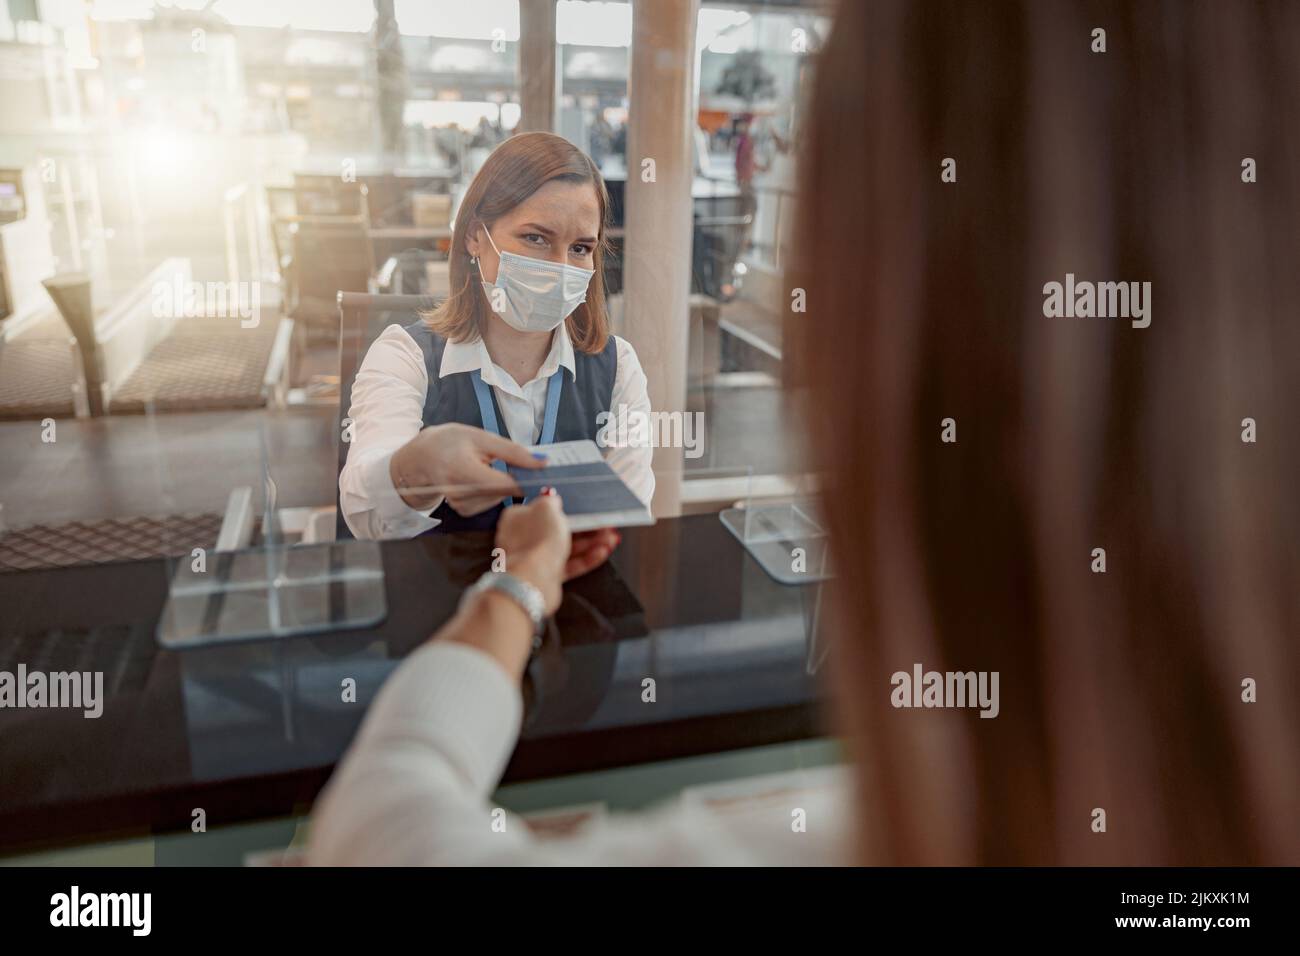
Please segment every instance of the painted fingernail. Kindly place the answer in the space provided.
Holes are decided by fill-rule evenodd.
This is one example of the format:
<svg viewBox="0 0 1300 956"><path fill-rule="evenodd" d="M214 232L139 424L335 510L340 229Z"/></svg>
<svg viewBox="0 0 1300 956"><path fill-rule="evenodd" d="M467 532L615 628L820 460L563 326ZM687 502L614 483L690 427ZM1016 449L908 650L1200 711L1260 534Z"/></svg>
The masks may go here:
<svg viewBox="0 0 1300 956"><path fill-rule="evenodd" d="M556 494L555 490L552 486L546 485L548 486L543 486L540 492L541 495L549 496L553 496Z"/></svg>
<svg viewBox="0 0 1300 956"><path fill-rule="evenodd" d="M537 460L545 461L548 457L543 453L533 452L532 457Z"/></svg>

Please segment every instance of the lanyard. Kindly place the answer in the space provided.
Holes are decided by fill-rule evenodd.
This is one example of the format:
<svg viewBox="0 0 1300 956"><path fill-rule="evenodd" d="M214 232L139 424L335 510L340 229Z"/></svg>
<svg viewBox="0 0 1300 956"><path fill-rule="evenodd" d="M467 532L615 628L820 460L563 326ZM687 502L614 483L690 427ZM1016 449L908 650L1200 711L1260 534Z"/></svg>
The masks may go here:
<svg viewBox="0 0 1300 956"><path fill-rule="evenodd" d="M542 431L537 444L544 445L553 443L558 415L558 408L564 369L560 366L549 379ZM501 436L501 432L494 409L489 387L482 379L481 370L476 369L471 372L471 377L478 404L484 429L495 435ZM506 463L498 459L493 462L493 467L503 472L507 471ZM505 497L501 502L507 507L513 504L513 498Z"/></svg>

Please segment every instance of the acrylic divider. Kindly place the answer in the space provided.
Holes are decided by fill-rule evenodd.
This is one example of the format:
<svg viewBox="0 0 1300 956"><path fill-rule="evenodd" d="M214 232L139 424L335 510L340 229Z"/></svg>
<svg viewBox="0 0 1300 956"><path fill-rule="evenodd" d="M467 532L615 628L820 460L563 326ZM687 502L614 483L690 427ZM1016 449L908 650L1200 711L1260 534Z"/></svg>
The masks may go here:
<svg viewBox="0 0 1300 956"><path fill-rule="evenodd" d="M748 468L742 483L743 495L733 507L723 509L719 514L721 522L759 566L774 580L783 585L800 588L808 643L807 670L813 674L825 660L826 648L821 632L821 614L825 584L831 577L829 562L829 536L820 514L816 476L807 475L756 475Z"/></svg>
<svg viewBox="0 0 1300 956"><path fill-rule="evenodd" d="M274 453L276 428L285 424L268 411L247 427L248 454L228 462L226 503L206 502L209 508L224 509L217 545L210 554L188 542L173 541L166 552L178 556L168 560L169 594L156 634L159 644L169 648L187 648L227 642L271 639L370 627L382 621L387 613L381 552L379 542L346 540L316 544L300 544L283 528L281 496ZM164 501L176 501L175 481L166 448L156 438L165 431L155 427L159 487Z"/></svg>

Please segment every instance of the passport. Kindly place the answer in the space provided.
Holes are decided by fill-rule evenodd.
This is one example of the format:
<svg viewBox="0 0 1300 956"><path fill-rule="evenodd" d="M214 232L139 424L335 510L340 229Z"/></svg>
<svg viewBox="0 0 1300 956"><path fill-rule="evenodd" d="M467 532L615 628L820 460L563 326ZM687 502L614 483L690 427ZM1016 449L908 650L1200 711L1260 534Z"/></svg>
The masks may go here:
<svg viewBox="0 0 1300 956"><path fill-rule="evenodd" d="M634 494L605 460L595 442L589 439L530 447L531 452L547 455L547 464L541 469L508 468L509 473L518 483L526 499L534 498L546 486L554 487L562 499L563 508L571 530L578 531L600 528L652 524L653 520L648 507Z"/></svg>

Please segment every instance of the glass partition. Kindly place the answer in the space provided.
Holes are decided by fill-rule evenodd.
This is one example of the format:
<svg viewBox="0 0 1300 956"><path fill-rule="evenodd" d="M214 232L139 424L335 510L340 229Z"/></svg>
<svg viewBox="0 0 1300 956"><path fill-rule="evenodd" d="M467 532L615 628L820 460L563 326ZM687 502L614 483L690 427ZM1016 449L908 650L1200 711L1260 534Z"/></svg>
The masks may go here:
<svg viewBox="0 0 1300 956"><path fill-rule="evenodd" d="M270 549L227 567L226 583L332 573L334 558L291 553L352 537L338 507L339 476L347 457L353 382L369 348L388 324L408 324L452 293L449 253L463 195L487 156L520 129L527 57L519 0L340 0L336 2L101 2L27 5L0 10L0 251L0 572L147 558L168 558L174 596L207 600L214 584L186 567L193 550ZM687 323L686 405L671 415L651 407L650 441L680 450L686 478L681 510L726 514L727 526L762 565L763 549L816 538L817 520L793 501L813 486L799 442L797 398L782 388L782 329L790 310L782 279L807 62L825 37L826 20L810 9L705 2L699 10L692 81L696 96L682 122L694 130L689 316L662 320ZM589 153L612 199L606 280L613 331L622 332L622 264L639 253L623 219L633 11L631 3L559 0L554 9L555 130ZM350 553L344 564L369 574L378 565ZM374 297L366 308L340 309L340 297ZM256 612L269 633L295 626ZM33 74L54 98L32 96Z"/></svg>

